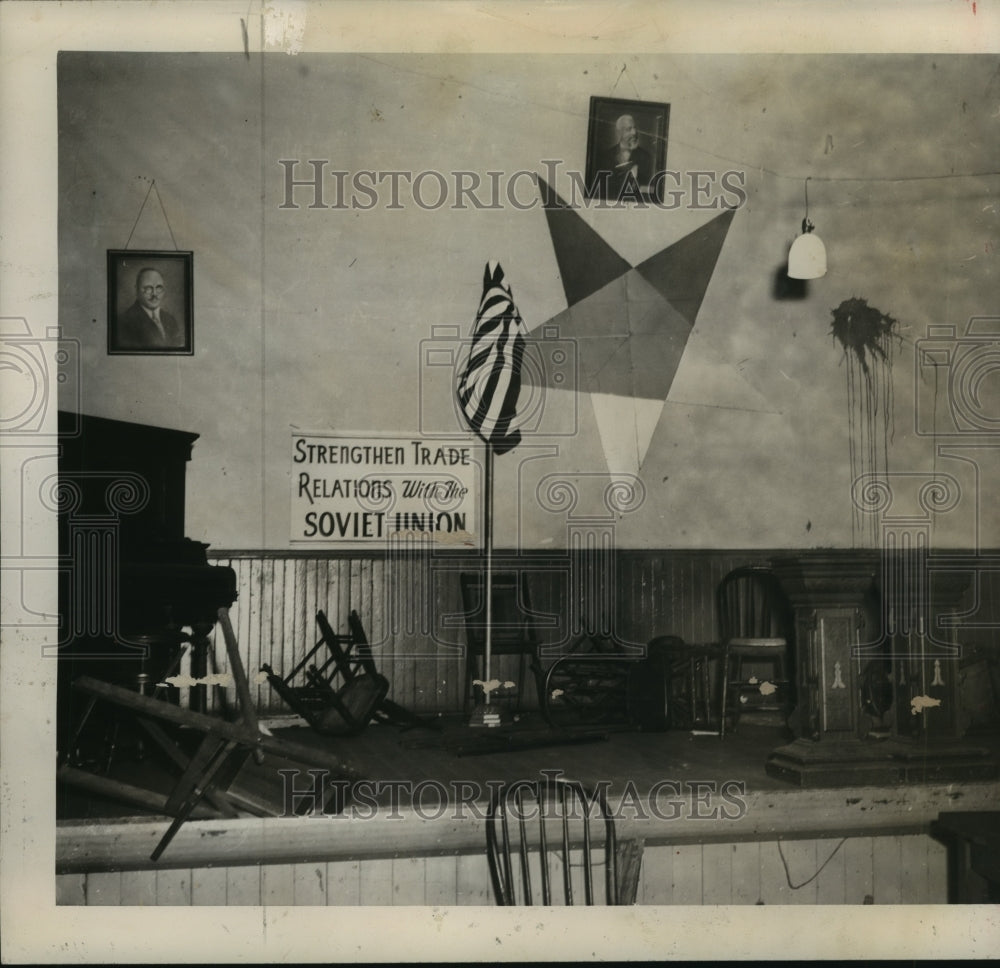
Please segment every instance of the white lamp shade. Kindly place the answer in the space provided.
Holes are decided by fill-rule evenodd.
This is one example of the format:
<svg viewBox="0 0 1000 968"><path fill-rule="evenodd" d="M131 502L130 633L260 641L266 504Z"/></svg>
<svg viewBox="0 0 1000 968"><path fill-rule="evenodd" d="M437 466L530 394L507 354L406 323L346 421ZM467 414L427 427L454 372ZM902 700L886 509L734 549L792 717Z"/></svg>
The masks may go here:
<svg viewBox="0 0 1000 968"><path fill-rule="evenodd" d="M819 278L825 275L827 270L827 258L824 244L819 237L810 232L805 232L795 239L789 252L787 273L790 278L801 279L810 279Z"/></svg>

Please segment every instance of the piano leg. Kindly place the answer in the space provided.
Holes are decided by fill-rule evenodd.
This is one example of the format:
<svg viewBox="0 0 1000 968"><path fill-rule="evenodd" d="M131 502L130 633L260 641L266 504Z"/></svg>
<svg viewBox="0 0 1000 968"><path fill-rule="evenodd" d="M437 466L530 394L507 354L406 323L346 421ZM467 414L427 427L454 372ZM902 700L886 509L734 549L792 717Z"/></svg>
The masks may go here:
<svg viewBox="0 0 1000 968"><path fill-rule="evenodd" d="M191 643L192 647L191 658L191 674L193 678L204 679L208 674L208 651L210 647L209 635L214 625L213 621L197 621L191 625L192 630ZM189 696L189 704L192 711L203 713L207 711L208 705L207 687L203 683L191 688Z"/></svg>

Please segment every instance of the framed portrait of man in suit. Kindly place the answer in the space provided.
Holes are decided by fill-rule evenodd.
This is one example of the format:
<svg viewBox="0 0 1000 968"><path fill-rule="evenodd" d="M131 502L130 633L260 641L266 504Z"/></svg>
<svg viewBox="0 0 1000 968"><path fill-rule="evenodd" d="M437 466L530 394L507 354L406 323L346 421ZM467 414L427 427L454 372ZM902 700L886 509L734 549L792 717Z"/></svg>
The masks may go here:
<svg viewBox="0 0 1000 968"><path fill-rule="evenodd" d="M614 202L644 202L661 200L666 161L670 105L665 103L602 97L590 97L586 174L587 197Z"/></svg>
<svg viewBox="0 0 1000 968"><path fill-rule="evenodd" d="M176 251L107 250L108 287L108 353L112 355L193 355L193 252Z"/></svg>

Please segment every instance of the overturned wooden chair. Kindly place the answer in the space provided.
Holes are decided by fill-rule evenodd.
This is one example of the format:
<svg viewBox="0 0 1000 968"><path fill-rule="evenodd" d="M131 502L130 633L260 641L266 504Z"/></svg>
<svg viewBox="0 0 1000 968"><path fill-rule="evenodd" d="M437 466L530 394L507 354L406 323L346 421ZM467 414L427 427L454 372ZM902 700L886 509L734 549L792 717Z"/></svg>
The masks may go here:
<svg viewBox="0 0 1000 968"><path fill-rule="evenodd" d="M289 803L280 769L321 769L330 782L312 804L324 812L340 812L346 803L351 786L361 775L341 758L266 734L259 728L247 680L227 609L221 608L217 615L224 635L231 673L236 689L240 717L236 722L190 710L92 677L80 676L72 687L95 701L109 703L121 713L130 716L180 773L169 792L131 784L109 776L92 773L63 763L57 771L57 780L85 790L163 813L174 819L150 856L156 862L187 819L194 817L236 817L242 813L259 816L285 815Z"/></svg>
<svg viewBox="0 0 1000 968"><path fill-rule="evenodd" d="M389 681L378 672L360 617L353 609L348 618L349 631L345 634L335 633L321 609L316 617L320 637L302 660L287 675L281 676L265 663L261 668L275 692L318 733L325 735L357 735L373 720L404 726L431 725L429 721L414 714L387 698Z"/></svg>

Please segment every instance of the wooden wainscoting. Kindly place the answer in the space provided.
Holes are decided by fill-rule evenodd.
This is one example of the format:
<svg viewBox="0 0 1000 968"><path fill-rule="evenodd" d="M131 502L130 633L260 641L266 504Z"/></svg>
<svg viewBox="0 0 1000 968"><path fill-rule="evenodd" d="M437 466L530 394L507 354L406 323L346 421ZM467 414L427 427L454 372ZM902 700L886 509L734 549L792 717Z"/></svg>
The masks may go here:
<svg viewBox="0 0 1000 968"><path fill-rule="evenodd" d="M865 904L944 904L947 900L946 848L926 834L803 840L647 846L643 856L637 903L641 905ZM494 903L484 853L271 865L78 873L57 875L57 903L73 905L338 905L486 905Z"/></svg>
<svg viewBox="0 0 1000 968"><path fill-rule="evenodd" d="M415 545L392 553L216 551L209 560L236 570L239 597L231 612L247 671L252 677L265 661L277 670L290 670L316 639L315 614L324 609L334 629L345 630L349 611L357 609L371 640L378 664L390 683L390 698L418 713L455 712L462 708L465 636L461 620L460 570L481 568L481 559L471 552L453 551L443 554ZM715 591L724 575L738 566L764 562L789 552L779 549L755 550L708 550L531 552L497 551L497 569L525 568L543 654L554 656L584 629L595 629L628 646L641 646L658 635L674 634L693 644L717 641ZM963 598L960 631L969 663L979 658L985 680L997 676L990 643L999 623L1000 572L984 567ZM254 696L262 715L287 712L265 683L254 684ZM516 658L496 657L495 677L516 679ZM996 724L995 682L977 718ZM226 668L225 650L220 640L214 650L218 670ZM537 703L531 681L522 700L530 708Z"/></svg>
<svg viewBox="0 0 1000 968"><path fill-rule="evenodd" d="M335 631L346 631L349 612L357 609L370 640L380 671L390 680L390 698L414 711L427 712L461 708L462 647L445 648L431 642L426 616L441 611L460 612L458 589L438 586L438 598L432 598L433 588L426 563L418 558L390 562L384 557L245 555L213 558L213 563L232 567L236 572L239 597L230 613L260 714L289 713L266 682L254 682L255 675L265 662L277 671L289 672L318 639L315 615L322 609ZM393 588L402 590L400 622L395 620L387 600ZM226 666L224 643L216 643L216 660L220 669Z"/></svg>
<svg viewBox="0 0 1000 968"><path fill-rule="evenodd" d="M476 555L429 556L418 552L356 555L325 553L215 552L210 562L235 569L239 597L230 612L250 678L266 663L278 670L290 670L317 638L314 615L322 608L335 630L345 630L349 611L357 609L371 640L380 669L390 681L390 698L419 713L450 712L462 709L465 633L459 620L462 608L458 574L462 569L480 567ZM586 627L602 631L627 646L642 646L654 636L673 633L692 643L716 640L715 587L731 568L767 557L765 553L732 551L616 552L608 555L516 553L497 551L497 568L526 568L540 643L545 654L556 654ZM286 712L266 684L255 683L252 689L261 714ZM516 658L497 656L494 676L516 679ZM214 652L218 671L226 668L225 650L220 639ZM522 701L530 708L537 703L530 681ZM442 629L445 616L452 616L451 625Z"/></svg>

